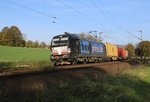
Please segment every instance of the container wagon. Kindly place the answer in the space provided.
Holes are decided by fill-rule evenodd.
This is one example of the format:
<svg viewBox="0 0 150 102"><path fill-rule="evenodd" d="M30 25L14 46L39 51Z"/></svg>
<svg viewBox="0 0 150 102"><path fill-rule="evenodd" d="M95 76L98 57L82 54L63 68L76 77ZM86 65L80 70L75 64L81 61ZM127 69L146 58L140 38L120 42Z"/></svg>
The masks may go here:
<svg viewBox="0 0 150 102"><path fill-rule="evenodd" d="M117 60L118 58L118 49L116 45L106 42L105 44L106 48L106 55L108 60Z"/></svg>
<svg viewBox="0 0 150 102"><path fill-rule="evenodd" d="M123 48L119 47L118 48L118 60L124 60L128 58L128 51Z"/></svg>
<svg viewBox="0 0 150 102"><path fill-rule="evenodd" d="M126 50L124 48L118 47L118 60L121 60L126 59Z"/></svg>

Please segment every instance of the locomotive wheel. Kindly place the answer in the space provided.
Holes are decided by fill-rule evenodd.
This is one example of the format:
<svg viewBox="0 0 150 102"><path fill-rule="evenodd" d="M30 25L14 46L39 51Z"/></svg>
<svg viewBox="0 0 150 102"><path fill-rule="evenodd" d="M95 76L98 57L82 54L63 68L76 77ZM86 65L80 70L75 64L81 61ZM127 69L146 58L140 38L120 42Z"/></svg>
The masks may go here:
<svg viewBox="0 0 150 102"><path fill-rule="evenodd" d="M102 59L100 57L98 60L98 63L101 63L102 61Z"/></svg>
<svg viewBox="0 0 150 102"><path fill-rule="evenodd" d="M54 66L58 66L58 62L56 62L58 61L54 62L53 66L54 64Z"/></svg>
<svg viewBox="0 0 150 102"><path fill-rule="evenodd" d="M86 64L88 62L87 59L84 59L84 62L82 63Z"/></svg>
<svg viewBox="0 0 150 102"><path fill-rule="evenodd" d="M98 60L95 60L94 63L98 63Z"/></svg>
<svg viewBox="0 0 150 102"><path fill-rule="evenodd" d="M98 63L101 63L101 60L98 60Z"/></svg>
<svg viewBox="0 0 150 102"><path fill-rule="evenodd" d="M70 63L73 65L77 64L77 60L76 59L72 59L74 60Z"/></svg>

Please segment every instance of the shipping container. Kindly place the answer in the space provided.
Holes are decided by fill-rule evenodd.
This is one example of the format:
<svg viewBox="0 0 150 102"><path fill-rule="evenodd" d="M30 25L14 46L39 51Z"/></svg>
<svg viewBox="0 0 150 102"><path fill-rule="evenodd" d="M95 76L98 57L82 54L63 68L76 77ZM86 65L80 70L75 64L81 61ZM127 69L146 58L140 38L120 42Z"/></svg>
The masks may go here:
<svg viewBox="0 0 150 102"><path fill-rule="evenodd" d="M91 49L90 47L91 51L91 54L94 55L102 56L106 56L106 49L104 44L103 43L91 42L90 43L91 47L90 45Z"/></svg>
<svg viewBox="0 0 150 102"><path fill-rule="evenodd" d="M120 47L118 47L118 59L121 60L126 59L127 54L125 49Z"/></svg>
<svg viewBox="0 0 150 102"><path fill-rule="evenodd" d="M112 60L117 60L118 56L118 49L116 45L106 42L105 44L106 48L106 56Z"/></svg>

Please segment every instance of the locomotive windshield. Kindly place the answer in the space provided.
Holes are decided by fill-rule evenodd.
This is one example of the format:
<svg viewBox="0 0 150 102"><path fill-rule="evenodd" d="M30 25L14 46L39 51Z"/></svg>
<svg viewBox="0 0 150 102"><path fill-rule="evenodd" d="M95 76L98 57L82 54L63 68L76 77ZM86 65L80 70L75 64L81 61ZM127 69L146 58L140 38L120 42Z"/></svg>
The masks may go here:
<svg viewBox="0 0 150 102"><path fill-rule="evenodd" d="M68 40L68 36L56 36L58 37L54 37L52 41L52 45L53 47L56 46L67 46Z"/></svg>

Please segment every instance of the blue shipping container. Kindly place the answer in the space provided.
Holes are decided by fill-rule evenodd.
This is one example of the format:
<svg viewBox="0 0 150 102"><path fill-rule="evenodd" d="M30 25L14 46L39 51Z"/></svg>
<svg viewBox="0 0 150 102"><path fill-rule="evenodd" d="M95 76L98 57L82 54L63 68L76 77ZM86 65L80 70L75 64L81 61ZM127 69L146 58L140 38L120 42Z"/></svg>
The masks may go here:
<svg viewBox="0 0 150 102"><path fill-rule="evenodd" d="M105 53L105 45L102 43L92 42L91 45L92 50L92 54L97 54L104 55Z"/></svg>

